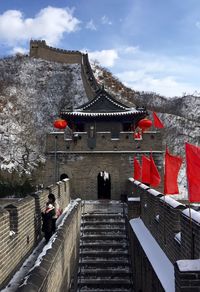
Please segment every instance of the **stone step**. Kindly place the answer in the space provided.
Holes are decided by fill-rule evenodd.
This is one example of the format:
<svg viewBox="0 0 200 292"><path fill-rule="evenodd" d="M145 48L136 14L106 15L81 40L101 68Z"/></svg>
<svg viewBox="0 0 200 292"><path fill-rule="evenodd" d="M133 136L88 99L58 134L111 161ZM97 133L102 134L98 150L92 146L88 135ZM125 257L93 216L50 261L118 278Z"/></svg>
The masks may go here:
<svg viewBox="0 0 200 292"><path fill-rule="evenodd" d="M97 241L95 240L101 241L108 240L117 241L121 241L126 240L126 235L122 235L121 233L121 235L110 233L111 234L100 235L96 234L92 235L87 235L83 234L81 237L81 240L84 241L93 241L91 240Z"/></svg>
<svg viewBox="0 0 200 292"><path fill-rule="evenodd" d="M85 225L81 226L81 231L88 232L95 232L110 231L110 230L116 232L121 231L119 232L124 232L126 231L125 226L116 227L114 226L108 228L108 226L94 226L96 227L92 226Z"/></svg>
<svg viewBox="0 0 200 292"><path fill-rule="evenodd" d="M100 230L95 230L91 231L81 230L81 236L98 236L96 235L101 236L114 236L112 237L119 236L126 236L126 234L125 230L102 230L98 231Z"/></svg>
<svg viewBox="0 0 200 292"><path fill-rule="evenodd" d="M101 249L114 249L116 248L123 249L123 250L127 248L128 246L128 245L127 241L118 241L114 242L111 240L107 240L103 242L96 241L90 242L80 242L80 248L84 248Z"/></svg>
<svg viewBox="0 0 200 292"><path fill-rule="evenodd" d="M123 219L125 221L123 214L108 214L98 213L95 213L91 214L87 214L83 215L83 213L81 219L84 220L90 220L90 221L98 219L96 220L104 220L102 221L108 220L112 220L110 221L117 220L121 220Z"/></svg>
<svg viewBox="0 0 200 292"><path fill-rule="evenodd" d="M81 266L85 266L86 268L93 267L100 267L98 268L107 267L111 267L120 269L125 267L130 266L130 264L127 257L125 260L124 258L120 259L109 259L97 258L91 259L91 258L89 259L79 259L79 265Z"/></svg>
<svg viewBox="0 0 200 292"><path fill-rule="evenodd" d="M103 246L105 247L99 246L96 248L89 246L91 247L80 247L80 253L83 252L93 252L97 254L98 253L105 252L110 253L114 252L115 253L119 253L124 251L125 249L128 253L128 247L124 248L125 247L117 247Z"/></svg>
<svg viewBox="0 0 200 292"><path fill-rule="evenodd" d="M84 286L96 288L100 287L101 288L126 288L126 287L130 288L132 285L131 281L128 279L124 279L119 277L118 279L104 279L100 278L96 279L86 278L83 279L79 278L78 283L78 287L84 287Z"/></svg>
<svg viewBox="0 0 200 292"><path fill-rule="evenodd" d="M118 226L120 227L125 226L125 222L122 218L122 220L112 221L111 222L107 221L97 220L93 221L95 220L89 221L91 220L83 221L82 220L81 226L86 226L90 227L91 225L91 227L96 226L104 228L108 227L107 228L119 227Z"/></svg>
<svg viewBox="0 0 200 292"><path fill-rule="evenodd" d="M100 256L109 258L119 256L117 257L128 256L128 252L127 250L119 251L99 251L99 249L97 253L97 250L83 251L81 250L79 254L81 255L79 256L86 257L97 257L99 258Z"/></svg>
<svg viewBox="0 0 200 292"><path fill-rule="evenodd" d="M111 269L109 266L108 268L104 267L106 268L102 268L88 269L82 268L79 272L83 278L83 276L90 277L101 277L114 278L119 277L119 276L124 278L128 278L131 276L131 272L130 272L129 268L117 269Z"/></svg>

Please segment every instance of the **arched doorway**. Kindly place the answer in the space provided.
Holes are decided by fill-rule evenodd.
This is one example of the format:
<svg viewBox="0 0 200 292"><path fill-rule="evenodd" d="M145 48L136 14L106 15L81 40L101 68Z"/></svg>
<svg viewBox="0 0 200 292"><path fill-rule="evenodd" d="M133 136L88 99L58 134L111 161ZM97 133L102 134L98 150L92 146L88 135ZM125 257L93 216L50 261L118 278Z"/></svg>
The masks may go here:
<svg viewBox="0 0 200 292"><path fill-rule="evenodd" d="M102 171L98 174L97 178L98 192L98 199L111 199L111 180L110 175L109 173L105 171Z"/></svg>
<svg viewBox="0 0 200 292"><path fill-rule="evenodd" d="M62 181L64 179L68 178L68 175L64 173L60 175L60 181Z"/></svg>

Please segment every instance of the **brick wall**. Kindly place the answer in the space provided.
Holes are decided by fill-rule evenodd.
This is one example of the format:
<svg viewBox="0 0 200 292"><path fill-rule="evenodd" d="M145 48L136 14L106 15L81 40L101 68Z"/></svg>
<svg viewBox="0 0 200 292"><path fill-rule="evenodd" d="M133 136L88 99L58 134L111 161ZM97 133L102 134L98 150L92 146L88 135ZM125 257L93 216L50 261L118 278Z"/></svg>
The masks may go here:
<svg viewBox="0 0 200 292"><path fill-rule="evenodd" d="M145 151L149 152L149 145L151 145L152 151L162 151L162 136L160 132L155 133L149 132L145 132L143 135L143 140L138 141L133 139L133 133L129 132L120 132L119 140L112 140L111 136L111 132L100 133L96 132L96 147L92 150L100 151L112 151L116 150L121 151L137 151L135 152ZM91 150L88 146L87 139L88 141L88 136L87 132L78 132L78 139L74 142L72 138L65 140L64 132L56 132L57 139L57 151L65 151L73 153L77 151L89 151ZM55 134L50 132L47 136L46 152L55 152ZM154 138L152 144L152 134ZM104 128L105 130L105 126L101 126Z"/></svg>
<svg viewBox="0 0 200 292"><path fill-rule="evenodd" d="M130 179L128 184L131 189L131 196L140 197L140 207L137 202L131 201L130 206L130 210L132 210L134 204L137 204L136 208L140 208L141 212L140 216L145 225L151 233L172 263L174 264L179 261L185 259L190 259L192 267L193 265L193 261L200 258L200 247L199 243L200 239L200 213L199 213L192 209L190 210L184 205L167 196L164 197L161 193L152 189L132 179ZM182 271L175 265L176 286L176 291L189 291L187 287L190 287L191 291L199 291L196 285L199 283L200 267L199 263L199 269L194 270ZM149 271L145 272L144 266L148 266L148 260L143 257L140 243L134 238L133 249L137 249L142 258L144 258L144 262L143 263L134 252L136 268L134 269L138 270L142 269L143 277L149 277L149 272L152 276L152 266ZM137 277L141 277L138 274Z"/></svg>
<svg viewBox="0 0 200 292"><path fill-rule="evenodd" d="M28 274L28 278L23 284L17 291L21 292L38 291L50 292L69 291L70 282L74 274L74 272L78 258L79 238L80 227L81 211L81 201L77 199L77 203L70 213L66 218L62 227L57 230L56 235L56 239L52 242L52 246L43 257L40 265L36 267Z"/></svg>
<svg viewBox="0 0 200 292"><path fill-rule="evenodd" d="M175 265L175 276L176 292L189 292L187 291L195 292L199 292L200 290L200 260L179 260Z"/></svg>
<svg viewBox="0 0 200 292"><path fill-rule="evenodd" d="M79 51L73 51L60 49L48 46L45 41L30 41L30 57L39 58L46 60L51 61L69 64L80 64L81 68L81 74L84 87L86 91L87 96L92 99L95 95L95 90L97 90L98 86L93 74L92 69L91 69L87 54L83 54Z"/></svg>
<svg viewBox="0 0 200 292"><path fill-rule="evenodd" d="M0 220L1 224L0 231L0 284L0 288L6 283L22 262L33 249L41 238L41 210L44 208L47 201L49 192L54 192L63 209L68 204L70 199L69 186L69 180L65 180L47 190L47 189L39 192L32 196L27 196L26 198L15 200L11 203L5 204L4 210L0 210Z"/></svg>
<svg viewBox="0 0 200 292"><path fill-rule="evenodd" d="M134 291L138 292L142 291L157 292L163 292L165 291L162 286L159 279L158 278L145 253L141 247L140 243L137 238L132 231L132 227L129 227L129 232L130 248L132 267L133 273L133 277Z"/></svg>
<svg viewBox="0 0 200 292"><path fill-rule="evenodd" d="M151 133L145 133L143 142L134 140L131 133L120 133L120 140L111 140L111 133L105 133L106 138L101 138L105 134L99 133L97 133L97 147L92 150L87 147L87 132L80 134L81 139L78 138L76 143L69 139L65 140L64 133L57 133L57 145L56 160L55 157L55 138L53 132L47 136L46 163L45 170L46 177L43 183L46 185L55 180L55 169L57 169L57 180L59 180L61 174L67 174L71 181L71 192L73 198L80 197L83 199L98 199L98 185L97 178L98 174L103 170L109 173L111 178L111 199L120 199L122 194L125 194L127 190L127 177L133 176L133 158L135 154L140 161L142 154L150 155L149 146L151 138ZM162 170L163 158L161 133L156 133L154 141L153 156L162 175ZM141 143L141 149L138 149L138 143ZM127 139L127 134L129 138Z"/></svg>

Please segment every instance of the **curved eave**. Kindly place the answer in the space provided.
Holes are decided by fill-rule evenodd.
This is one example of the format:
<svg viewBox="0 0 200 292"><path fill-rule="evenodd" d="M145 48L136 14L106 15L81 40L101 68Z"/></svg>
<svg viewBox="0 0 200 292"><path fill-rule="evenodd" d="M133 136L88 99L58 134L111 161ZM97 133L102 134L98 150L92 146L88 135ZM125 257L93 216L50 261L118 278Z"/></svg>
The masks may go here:
<svg viewBox="0 0 200 292"><path fill-rule="evenodd" d="M99 113L98 112L94 113L88 112L77 112L79 111L71 112L61 112L62 115L69 116L75 116L96 117L103 116L101 117L110 116L120 116L135 115L146 114L146 111L141 111L133 110L135 111L131 111L115 112Z"/></svg>

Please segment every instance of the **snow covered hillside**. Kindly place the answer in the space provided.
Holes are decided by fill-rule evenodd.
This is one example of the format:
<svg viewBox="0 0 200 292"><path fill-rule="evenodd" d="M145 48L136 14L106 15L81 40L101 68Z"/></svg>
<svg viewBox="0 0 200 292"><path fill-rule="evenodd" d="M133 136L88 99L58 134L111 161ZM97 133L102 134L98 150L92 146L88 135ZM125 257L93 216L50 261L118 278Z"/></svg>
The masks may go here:
<svg viewBox="0 0 200 292"><path fill-rule="evenodd" d="M44 161L43 155L45 142L45 133L51 130L54 119L59 116L59 112L61 108L81 105L87 101L87 97L82 82L80 65L70 65L31 58L27 56L17 56L0 59L0 169L10 171L15 170L18 172L28 174L42 162ZM167 98L154 93L136 92L125 86L107 70L94 62L93 67L95 76L99 82L104 84L105 88L119 100L130 105L146 106L148 110L157 112L165 125L164 134L164 142L169 148L172 153L184 156L184 142L189 142L195 144L200 145L200 97L191 95L181 97ZM186 189L185 170L183 165L179 179L181 184L182 196L186 194Z"/></svg>
<svg viewBox="0 0 200 292"><path fill-rule="evenodd" d="M15 170L21 172L30 173L32 169L38 165L38 163L43 161L43 155L45 140L45 133L52 129L53 122L59 115L61 108L68 107L73 105L77 106L87 101L87 99L82 82L80 65L69 65L51 62L43 60L30 58L25 56L18 56L2 59L0 61L0 163L1 169L10 171Z"/></svg>

